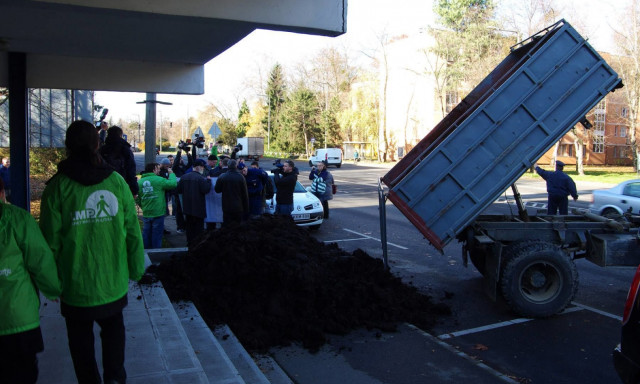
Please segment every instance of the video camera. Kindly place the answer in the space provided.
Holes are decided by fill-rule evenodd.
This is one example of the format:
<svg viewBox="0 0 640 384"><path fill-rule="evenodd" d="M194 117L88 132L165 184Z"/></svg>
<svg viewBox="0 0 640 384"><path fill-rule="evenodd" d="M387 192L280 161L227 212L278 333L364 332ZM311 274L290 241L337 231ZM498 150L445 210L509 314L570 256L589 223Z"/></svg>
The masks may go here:
<svg viewBox="0 0 640 384"><path fill-rule="evenodd" d="M107 108L103 108L103 109L98 121L96 122L95 126L98 128L100 128L102 122L104 121L109 110Z"/></svg>
<svg viewBox="0 0 640 384"><path fill-rule="evenodd" d="M281 161L281 159L277 159L273 164L276 168L271 169L270 172L274 174L279 173L281 173L283 169L283 165Z"/></svg>
<svg viewBox="0 0 640 384"><path fill-rule="evenodd" d="M177 147L182 150L188 150L190 146L194 146L198 148L204 148L205 138L201 137L197 134L195 134L195 139L193 142L191 139L187 139L186 142L182 140L179 141Z"/></svg>
<svg viewBox="0 0 640 384"><path fill-rule="evenodd" d="M236 153L242 150L243 148L242 144L238 143L235 147L234 145L233 152L237 152Z"/></svg>

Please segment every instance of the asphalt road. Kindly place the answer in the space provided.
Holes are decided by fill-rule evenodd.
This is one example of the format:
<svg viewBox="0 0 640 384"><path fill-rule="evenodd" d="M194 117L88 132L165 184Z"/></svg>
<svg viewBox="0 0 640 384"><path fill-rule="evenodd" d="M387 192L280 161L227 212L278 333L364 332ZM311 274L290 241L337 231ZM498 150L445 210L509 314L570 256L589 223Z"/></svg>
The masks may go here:
<svg viewBox="0 0 640 384"><path fill-rule="evenodd" d="M437 301L443 301L451 306L454 315L442 319L436 327L426 332L408 324L402 325L396 333L380 334L375 330L362 330L346 336L332 336L329 344L316 354L311 354L296 346L272 350L271 354L295 383L449 383L454 382L501 383L619 383L611 361L612 349L619 340L621 315L627 291L635 269L631 267L600 268L583 259L577 261L580 278L578 294L570 308L563 313L547 319L522 319L510 311L502 299L494 302L483 293L483 279L473 266L462 266L461 245L453 243L446 247L443 255L437 252L393 205L387 203L387 214L390 268L392 272L431 296ZM322 241L335 242L349 252L359 247L374 257L381 257L377 188L377 181L388 169L358 164L345 163L341 169L330 168L338 187L338 193L330 203L331 216L314 235ZM530 213L545 207L546 195L544 181L524 180L517 185ZM587 208L593 188L606 188L606 184L578 184L580 200L569 205L575 208ZM509 192L490 207L486 213L517 212ZM307 184L308 165L298 162L302 183ZM262 168L269 169L271 164L264 162Z"/></svg>

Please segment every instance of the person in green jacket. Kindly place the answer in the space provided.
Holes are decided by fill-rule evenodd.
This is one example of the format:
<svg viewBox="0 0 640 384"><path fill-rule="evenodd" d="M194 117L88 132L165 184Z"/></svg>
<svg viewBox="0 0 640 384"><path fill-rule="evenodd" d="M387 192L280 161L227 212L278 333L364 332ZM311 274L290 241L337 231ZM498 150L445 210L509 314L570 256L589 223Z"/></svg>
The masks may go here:
<svg viewBox="0 0 640 384"><path fill-rule="evenodd" d="M136 202L142 207L143 217L143 238L144 248L161 248L164 229L164 221L166 210L166 191L177 188L177 179L171 168L167 168L168 174L168 179L159 175L161 167L159 163L149 163L145 167L142 177L138 180L139 192Z"/></svg>
<svg viewBox="0 0 640 384"><path fill-rule="evenodd" d="M0 255L0 381L10 383L36 383L38 375L37 353L41 352L44 348L40 325L39 309L40 305L39 290L49 299L55 299L60 295L62 288L58 276L54 258L33 217L23 209L5 204L4 181L0 181Z"/></svg>
<svg viewBox="0 0 640 384"><path fill-rule="evenodd" d="M124 366L125 332L122 309L127 305L128 280L139 281L144 271L144 249L134 199L125 180L98 155L99 141L97 132L91 123L84 121L74 121L67 130L65 141L67 158L59 163L57 172L47 183L41 201L40 228L54 255L62 284L61 311L66 323L69 347L78 383L102 383L95 358L93 326L95 321L101 327L102 353L105 382L126 383L126 374Z"/></svg>

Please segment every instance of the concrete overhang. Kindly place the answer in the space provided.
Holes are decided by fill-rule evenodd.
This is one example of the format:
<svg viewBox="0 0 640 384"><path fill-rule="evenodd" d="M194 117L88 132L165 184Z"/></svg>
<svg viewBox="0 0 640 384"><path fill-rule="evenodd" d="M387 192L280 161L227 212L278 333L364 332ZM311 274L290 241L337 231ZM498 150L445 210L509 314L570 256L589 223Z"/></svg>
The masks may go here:
<svg viewBox="0 0 640 384"><path fill-rule="evenodd" d="M336 36L346 32L347 0L142 0L51 0L39 1L17 0L0 0L0 86L8 86L8 52L19 52L27 54L27 87L32 88L54 88L192 94L204 94L204 64L236 43L256 29L263 29L329 36Z"/></svg>

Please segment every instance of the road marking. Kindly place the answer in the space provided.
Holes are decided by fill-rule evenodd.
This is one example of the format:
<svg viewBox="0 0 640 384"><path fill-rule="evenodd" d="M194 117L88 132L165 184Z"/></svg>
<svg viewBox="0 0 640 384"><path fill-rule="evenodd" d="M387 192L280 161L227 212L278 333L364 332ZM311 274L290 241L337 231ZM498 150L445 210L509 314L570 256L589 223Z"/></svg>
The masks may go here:
<svg viewBox="0 0 640 384"><path fill-rule="evenodd" d="M576 302L572 302L572 304L577 306L578 307L591 311L610 318L617 320L622 321L622 317L591 307L590 307Z"/></svg>
<svg viewBox="0 0 640 384"><path fill-rule="evenodd" d="M485 364L481 361L472 357L449 344L409 323L404 323L409 327L423 336L428 338L450 352L468 361L479 368L484 370L506 383L513 384L519 384L519 382L510 378L506 375L492 368Z"/></svg>
<svg viewBox="0 0 640 384"><path fill-rule="evenodd" d="M365 238L381 242L381 240L377 238L351 230L344 228L342 229L344 230L351 233L356 234ZM408 250L410 248L405 247L389 242L387 242L387 244L404 250Z"/></svg>
<svg viewBox="0 0 640 384"><path fill-rule="evenodd" d="M443 340L450 339L456 337L495 329L518 324L523 323L534 320L536 320L531 318L517 318L515 319L506 321L469 329L443 334L437 337L438 339ZM579 306L566 309L558 315L563 315L569 313L580 311L587 308L583 308Z"/></svg>

